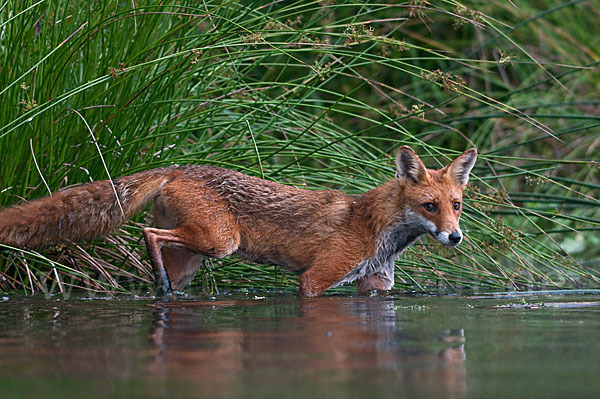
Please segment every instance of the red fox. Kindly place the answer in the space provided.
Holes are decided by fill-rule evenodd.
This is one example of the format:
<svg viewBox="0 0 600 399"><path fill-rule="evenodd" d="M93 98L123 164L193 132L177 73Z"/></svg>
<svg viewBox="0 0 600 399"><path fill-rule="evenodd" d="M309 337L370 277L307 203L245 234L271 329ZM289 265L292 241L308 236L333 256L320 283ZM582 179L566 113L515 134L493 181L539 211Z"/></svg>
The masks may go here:
<svg viewBox="0 0 600 399"><path fill-rule="evenodd" d="M144 227L144 237L155 277L156 296L163 296L185 287L200 268L202 257L222 258L234 254L255 262L275 264L300 273L300 295L317 296L327 289L355 281L361 294L373 290L390 290L394 283L394 260L421 235L428 233L446 247L456 247L464 238L458 223L462 209L462 193L477 157L477 151L471 148L440 170L429 170L410 147L402 146L397 154L395 179L360 195L351 195L335 190L305 190L253 177L234 171L206 165L195 165L148 170L114 180L98 181L59 191L50 196L0 210L0 243L19 248L40 249L49 245L107 235L153 200L154 227Z"/></svg>

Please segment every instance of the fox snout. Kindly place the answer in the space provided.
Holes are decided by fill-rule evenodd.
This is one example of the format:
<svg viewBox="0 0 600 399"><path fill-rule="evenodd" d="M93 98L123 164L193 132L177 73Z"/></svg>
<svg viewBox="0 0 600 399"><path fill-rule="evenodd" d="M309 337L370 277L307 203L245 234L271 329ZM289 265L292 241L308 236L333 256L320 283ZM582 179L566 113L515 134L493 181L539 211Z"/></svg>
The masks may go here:
<svg viewBox="0 0 600 399"><path fill-rule="evenodd" d="M454 245L458 245L461 241L462 239L462 235L460 232L456 231L452 233L451 233L448 238L449 238L450 242L454 244Z"/></svg>
<svg viewBox="0 0 600 399"><path fill-rule="evenodd" d="M459 227L458 229L450 233L444 231L437 231L432 234L435 239L445 246L450 247L454 247L461 243L463 237L462 232Z"/></svg>

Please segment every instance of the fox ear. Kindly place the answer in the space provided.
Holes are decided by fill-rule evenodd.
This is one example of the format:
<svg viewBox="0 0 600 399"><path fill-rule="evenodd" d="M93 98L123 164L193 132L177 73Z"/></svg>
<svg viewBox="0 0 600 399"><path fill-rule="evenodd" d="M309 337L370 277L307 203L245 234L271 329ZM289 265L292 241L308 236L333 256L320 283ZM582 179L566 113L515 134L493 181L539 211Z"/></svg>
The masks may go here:
<svg viewBox="0 0 600 399"><path fill-rule="evenodd" d="M473 148L466 151L449 164L445 172L450 176L455 183L463 187L467 185L469 177L469 174L473 167L476 161L478 152L475 148Z"/></svg>
<svg viewBox="0 0 600 399"><path fill-rule="evenodd" d="M402 146L399 150L396 159L396 178L402 182L419 183L427 174L426 167L414 151L409 146Z"/></svg>

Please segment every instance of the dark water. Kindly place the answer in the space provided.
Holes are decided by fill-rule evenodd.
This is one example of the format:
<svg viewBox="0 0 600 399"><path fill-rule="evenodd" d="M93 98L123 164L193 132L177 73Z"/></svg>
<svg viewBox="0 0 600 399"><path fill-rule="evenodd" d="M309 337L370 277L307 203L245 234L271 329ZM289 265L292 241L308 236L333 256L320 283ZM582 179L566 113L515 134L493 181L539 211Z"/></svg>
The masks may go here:
<svg viewBox="0 0 600 399"><path fill-rule="evenodd" d="M511 297L335 297L301 299L291 296L175 300L168 303L129 299L109 300L57 299L5 297L0 302L0 398L101 398L124 397L215 398L393 398L406 397L475 398L598 397L600 391L600 294Z"/></svg>

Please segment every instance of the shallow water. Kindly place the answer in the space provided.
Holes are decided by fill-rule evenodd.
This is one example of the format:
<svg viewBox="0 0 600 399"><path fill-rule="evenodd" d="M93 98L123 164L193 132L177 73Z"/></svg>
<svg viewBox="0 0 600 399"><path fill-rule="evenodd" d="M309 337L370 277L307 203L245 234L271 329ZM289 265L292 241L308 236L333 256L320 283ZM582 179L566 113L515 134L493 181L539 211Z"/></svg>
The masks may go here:
<svg viewBox="0 0 600 399"><path fill-rule="evenodd" d="M0 398L48 398L168 397L177 398L396 398L405 396L457 398L510 397L596 397L600 389L600 294L502 297L332 297L302 299L289 295L262 298L253 296L181 299L163 303L150 300L119 299L115 300L4 297L0 304Z"/></svg>

